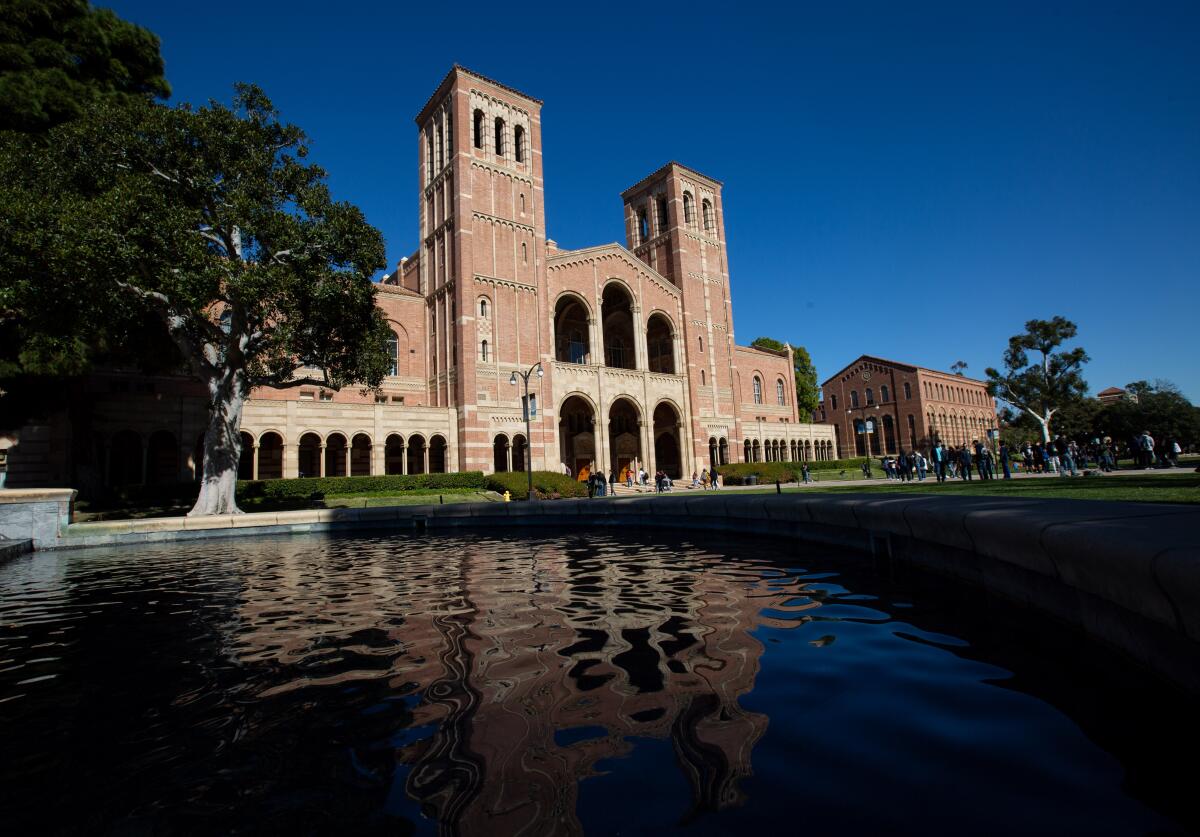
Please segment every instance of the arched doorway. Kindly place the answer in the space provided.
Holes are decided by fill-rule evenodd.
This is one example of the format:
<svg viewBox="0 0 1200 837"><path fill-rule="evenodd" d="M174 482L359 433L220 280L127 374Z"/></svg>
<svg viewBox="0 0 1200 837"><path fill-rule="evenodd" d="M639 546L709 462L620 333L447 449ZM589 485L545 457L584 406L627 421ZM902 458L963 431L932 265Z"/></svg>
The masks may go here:
<svg viewBox="0 0 1200 837"><path fill-rule="evenodd" d="M274 432L266 432L259 439L258 479L281 479L283 475L283 446L282 437Z"/></svg>
<svg viewBox="0 0 1200 837"><path fill-rule="evenodd" d="M572 295L565 295L556 302L554 318L555 352L557 361L581 364L591 363L590 341L589 310L582 300Z"/></svg>
<svg viewBox="0 0 1200 837"><path fill-rule="evenodd" d="M426 448L426 443L424 437L418 434L410 436L408 444L408 474L421 474L426 472L425 464Z"/></svg>
<svg viewBox="0 0 1200 837"><path fill-rule="evenodd" d="M743 461L747 463L752 462L752 443L748 438L744 443L744 457Z"/></svg>
<svg viewBox="0 0 1200 837"><path fill-rule="evenodd" d="M298 449L298 469L300 477L317 477L321 475L321 439L316 433L304 433L300 439Z"/></svg>
<svg viewBox="0 0 1200 837"><path fill-rule="evenodd" d="M342 477L347 476L347 439L342 433L332 433L326 438L325 461L325 477Z"/></svg>
<svg viewBox="0 0 1200 837"><path fill-rule="evenodd" d="M667 402L662 402L654 409L653 420L655 447L655 468L664 472L673 479L682 479L683 471L679 437L680 427L680 416L674 406Z"/></svg>
<svg viewBox="0 0 1200 837"><path fill-rule="evenodd" d="M619 282L611 282L604 290L602 300L603 341L606 366L617 368L632 369L636 368L635 357L635 332L631 298L624 288Z"/></svg>
<svg viewBox="0 0 1200 837"><path fill-rule="evenodd" d="M719 464L724 465L729 464L728 455L728 444L726 438L721 438L719 441Z"/></svg>
<svg viewBox="0 0 1200 837"><path fill-rule="evenodd" d="M446 443L444 438L439 435L436 435L430 439L429 448L429 473L445 473L447 468L446 465Z"/></svg>
<svg viewBox="0 0 1200 837"><path fill-rule="evenodd" d="M238 480L252 480L254 477L253 470L254 440L252 435L242 430L239 434L241 449L238 462Z"/></svg>
<svg viewBox="0 0 1200 837"><path fill-rule="evenodd" d="M493 467L495 473L501 473L509 471L509 441L507 435L501 434L495 437L493 444Z"/></svg>
<svg viewBox="0 0 1200 837"><path fill-rule="evenodd" d="M647 339L648 367L650 371L671 374L676 373L674 354L674 338L673 329L670 322L664 314L656 313L650 316L647 325Z"/></svg>
<svg viewBox="0 0 1200 837"><path fill-rule="evenodd" d="M404 438L398 434L390 434L385 440L385 474L390 475L398 475L404 473Z"/></svg>
<svg viewBox="0 0 1200 837"><path fill-rule="evenodd" d="M371 475L372 441L368 435L360 433L353 436L351 452L351 476L367 476Z"/></svg>
<svg viewBox="0 0 1200 837"><path fill-rule="evenodd" d="M610 460L619 480L624 482L628 471L643 466L641 446L640 427L641 415L636 405L627 398L618 398L609 409L608 436L610 447Z"/></svg>
<svg viewBox="0 0 1200 837"><path fill-rule="evenodd" d="M882 420L884 435L884 439L885 449L887 453L892 454L896 453L896 435L894 421L892 415L885 415Z"/></svg>
<svg viewBox="0 0 1200 837"><path fill-rule="evenodd" d="M114 434L110 443L108 473L110 486L122 486L140 484L142 480L142 447L141 440L137 433L129 430L123 430Z"/></svg>
<svg viewBox="0 0 1200 837"><path fill-rule="evenodd" d="M518 435L513 438L512 445L512 470L515 472L524 472L526 469L526 462L528 445L526 439L523 435Z"/></svg>
<svg viewBox="0 0 1200 837"><path fill-rule="evenodd" d="M173 484L179 481L178 470L178 447L175 437L170 432L161 430L155 432L150 436L147 453L147 483L159 485Z"/></svg>
<svg viewBox="0 0 1200 837"><path fill-rule="evenodd" d="M594 428L595 424L595 415L591 405L584 397L572 395L565 399L559 408L559 428L560 460L563 465L570 469L570 473L578 479L586 479L594 467L596 457Z"/></svg>
<svg viewBox="0 0 1200 837"><path fill-rule="evenodd" d="M717 439L714 437L710 437L709 442L709 448L708 461L710 467L714 467L719 464L719 451Z"/></svg>

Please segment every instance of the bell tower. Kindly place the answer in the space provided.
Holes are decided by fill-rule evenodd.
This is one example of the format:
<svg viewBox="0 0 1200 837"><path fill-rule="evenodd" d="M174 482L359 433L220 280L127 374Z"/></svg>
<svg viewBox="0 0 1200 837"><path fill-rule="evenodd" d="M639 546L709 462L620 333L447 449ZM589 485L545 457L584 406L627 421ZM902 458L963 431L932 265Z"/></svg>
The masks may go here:
<svg viewBox="0 0 1200 837"><path fill-rule="evenodd" d="M684 321L679 324L690 385L693 434L700 449L706 449L708 434L701 425L702 420L729 422L730 438L742 436L735 426L738 419L738 388L733 365L734 335L720 182L672 161L622 193L628 250L681 289Z"/></svg>
<svg viewBox="0 0 1200 837"><path fill-rule="evenodd" d="M508 383L512 371L529 367L539 359L539 288L544 286L546 236L545 232L541 144L540 101L455 64L418 116L420 211L420 290L427 302L430 405L455 407L460 470L491 470L490 436L493 423L512 424L522 405L516 388ZM545 447L537 425L529 442L535 467L545 467L536 451Z"/></svg>

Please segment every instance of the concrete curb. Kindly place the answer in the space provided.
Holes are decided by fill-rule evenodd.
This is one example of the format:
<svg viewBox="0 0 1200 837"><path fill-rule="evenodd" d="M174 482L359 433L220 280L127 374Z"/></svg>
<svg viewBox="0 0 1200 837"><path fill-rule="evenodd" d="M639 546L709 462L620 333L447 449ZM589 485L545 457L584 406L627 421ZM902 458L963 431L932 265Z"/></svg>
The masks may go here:
<svg viewBox="0 0 1200 837"><path fill-rule="evenodd" d="M914 495L842 494L712 494L696 496L467 504L316 510L202 518L169 518L70 525L56 543L58 547L124 545L203 538L376 529L424 532L450 529L603 526L676 528L791 537L872 552L879 556L933 568L1045 611L1121 649L1189 689L1200 693L1200 508L1181 505Z"/></svg>

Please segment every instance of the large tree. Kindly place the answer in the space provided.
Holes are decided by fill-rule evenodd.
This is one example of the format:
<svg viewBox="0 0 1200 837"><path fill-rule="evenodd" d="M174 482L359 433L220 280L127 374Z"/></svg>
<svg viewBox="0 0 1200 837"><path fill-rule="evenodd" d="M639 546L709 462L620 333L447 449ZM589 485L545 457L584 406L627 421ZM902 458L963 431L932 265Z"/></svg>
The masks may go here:
<svg viewBox="0 0 1200 837"><path fill-rule="evenodd" d="M802 422L811 422L813 414L819 403L819 387L816 370L809 353L803 346L791 346L791 356L794 373L797 405ZM778 352L785 352L789 345L769 337L758 337L749 345L753 347Z"/></svg>
<svg viewBox="0 0 1200 837"><path fill-rule="evenodd" d="M192 514L237 513L234 493L240 449L240 421L245 400L254 387L291 387L310 382L334 388L354 382L376 387L387 370L386 324L376 304L372 274L386 265L382 237L353 205L332 201L322 168L307 162L306 138L300 128L282 123L261 89L239 85L232 108L214 102L200 109L108 101L48 132L49 142L0 142L0 271L15 279L0 289L0 310L16 311L24 336L21 362L24 367L86 365L87 351L148 314L156 318L190 370L206 386L209 402L201 490Z"/></svg>
<svg viewBox="0 0 1200 837"><path fill-rule="evenodd" d="M79 116L91 105L101 99L148 98L165 97L169 94L157 37L147 30L121 19L108 9L94 9L87 0L4 0L0 5L0 129L37 133Z"/></svg>
<svg viewBox="0 0 1200 837"><path fill-rule="evenodd" d="M1004 371L987 368L989 394L1002 399L1035 419L1040 427L1044 442L1051 439L1051 420L1064 406L1083 397L1088 390L1080 369L1090 359L1081 347L1056 351L1076 335L1077 326L1059 315L1050 320L1030 320L1025 324L1026 332L1011 337L1003 359Z"/></svg>
<svg viewBox="0 0 1200 837"><path fill-rule="evenodd" d="M1125 390L1137 398L1128 398L1103 406L1095 420L1096 434L1109 435L1119 442L1128 444L1144 430L1148 430L1159 445L1163 447L1171 440L1176 440L1184 447L1200 444L1200 409L1193 405L1173 383L1157 379L1153 384L1142 380L1128 384Z"/></svg>

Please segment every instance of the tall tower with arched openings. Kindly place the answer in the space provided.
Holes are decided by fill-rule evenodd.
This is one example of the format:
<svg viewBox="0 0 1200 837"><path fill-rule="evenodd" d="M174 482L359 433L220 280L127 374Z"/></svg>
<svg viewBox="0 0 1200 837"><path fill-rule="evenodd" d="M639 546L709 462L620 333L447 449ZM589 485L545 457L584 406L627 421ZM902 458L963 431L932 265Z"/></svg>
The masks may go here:
<svg viewBox="0 0 1200 837"><path fill-rule="evenodd" d="M538 295L544 277L545 232L540 117L541 101L455 64L416 118L419 134L420 232L420 291L427 299L429 405L455 408L461 470L491 470L492 407L520 407L518 388L508 384L512 366L527 367L539 360L542 314ZM533 446L543 444L535 427Z"/></svg>
<svg viewBox="0 0 1200 837"><path fill-rule="evenodd" d="M686 372L692 384L690 391L693 441L702 450L715 424L726 422L728 435L741 438L740 392L751 383L741 381L736 364L729 275L720 182L676 162L670 162L622 193L628 250L682 290L683 321L680 325Z"/></svg>

